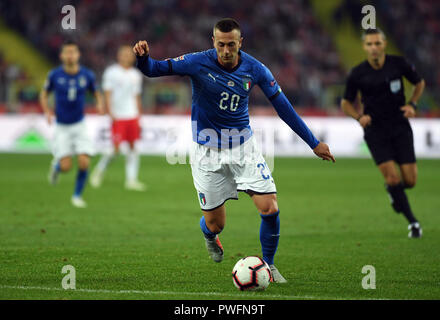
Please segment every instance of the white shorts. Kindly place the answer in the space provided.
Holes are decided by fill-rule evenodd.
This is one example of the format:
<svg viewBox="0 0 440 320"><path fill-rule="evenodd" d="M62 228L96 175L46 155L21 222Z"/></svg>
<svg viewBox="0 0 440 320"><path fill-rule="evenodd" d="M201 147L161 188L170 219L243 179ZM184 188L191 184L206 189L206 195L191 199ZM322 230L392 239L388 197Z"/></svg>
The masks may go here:
<svg viewBox="0 0 440 320"><path fill-rule="evenodd" d="M191 166L194 184L201 209L205 211L209 211L217 208L224 204L228 199L238 199L238 191L257 194L271 194L276 193L276 187L270 171L259 149L253 136L241 145L231 149L223 149L211 148L198 144L194 142L191 152Z"/></svg>
<svg viewBox="0 0 440 320"><path fill-rule="evenodd" d="M54 133L54 137L52 143L52 151L55 159L59 160L64 157L69 156L82 154L93 155L93 149L91 141L88 136L87 131L86 125L84 120L73 124L64 124L56 123Z"/></svg>

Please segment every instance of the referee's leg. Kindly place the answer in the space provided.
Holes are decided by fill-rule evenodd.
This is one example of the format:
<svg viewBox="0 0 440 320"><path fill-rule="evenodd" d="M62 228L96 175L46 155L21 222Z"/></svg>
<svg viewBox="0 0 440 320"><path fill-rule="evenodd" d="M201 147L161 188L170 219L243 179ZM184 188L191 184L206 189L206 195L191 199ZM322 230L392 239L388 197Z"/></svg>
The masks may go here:
<svg viewBox="0 0 440 320"><path fill-rule="evenodd" d="M401 181L399 174L396 168L396 164L394 160L390 160L379 164L378 167L382 174L385 180L385 183L389 186L393 186L399 184Z"/></svg>
<svg viewBox="0 0 440 320"><path fill-rule="evenodd" d="M388 193L390 194L392 201L392 206L396 212L404 214L410 224L418 222L414 216L404 189L404 185L401 181L399 174L397 170L395 161L390 160L379 164L378 167L384 177Z"/></svg>
<svg viewBox="0 0 440 320"><path fill-rule="evenodd" d="M402 164L400 165L400 169L405 188L412 188L416 185L418 172L416 163L405 163L407 164Z"/></svg>

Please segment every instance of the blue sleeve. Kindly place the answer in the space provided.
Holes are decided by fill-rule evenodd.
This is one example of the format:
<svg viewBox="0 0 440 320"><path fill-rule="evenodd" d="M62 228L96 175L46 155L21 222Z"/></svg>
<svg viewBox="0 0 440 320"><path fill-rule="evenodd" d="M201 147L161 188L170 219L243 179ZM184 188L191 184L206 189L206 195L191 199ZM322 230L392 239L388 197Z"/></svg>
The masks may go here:
<svg viewBox="0 0 440 320"><path fill-rule="evenodd" d="M278 92L281 92L281 89L277 82L268 68L262 64L260 64L257 70L258 74L258 84L267 98L270 100L278 94Z"/></svg>
<svg viewBox="0 0 440 320"><path fill-rule="evenodd" d="M313 149L319 144L319 142L302 119L298 115L288 100L284 93L280 92L271 101L275 109L282 120L299 136Z"/></svg>
<svg viewBox="0 0 440 320"><path fill-rule="evenodd" d="M148 56L136 56L136 66L145 76L152 77L157 77L169 75L172 75L170 67L170 60L162 61L155 60Z"/></svg>
<svg viewBox="0 0 440 320"><path fill-rule="evenodd" d="M172 75L181 75L181 76L194 74L198 68L196 67L197 59L200 55L200 53L189 53L172 59L162 60L155 60L148 56L136 56L136 65L139 70L145 75L149 77L156 77Z"/></svg>

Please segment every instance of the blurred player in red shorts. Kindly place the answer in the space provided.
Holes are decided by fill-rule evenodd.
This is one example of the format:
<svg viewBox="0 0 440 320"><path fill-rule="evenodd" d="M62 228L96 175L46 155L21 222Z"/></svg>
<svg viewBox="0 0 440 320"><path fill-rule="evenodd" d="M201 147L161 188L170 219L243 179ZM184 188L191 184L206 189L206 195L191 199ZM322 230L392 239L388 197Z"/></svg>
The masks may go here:
<svg viewBox="0 0 440 320"><path fill-rule="evenodd" d="M138 70L133 67L135 58L130 46L121 46L118 51L117 59L118 63L110 66L106 69L103 75L103 87L105 98L106 109L112 120L112 140L114 148L110 152L104 153L92 173L90 182L93 187L99 187L102 183L105 171L114 156L119 153L121 143L127 142L129 146L129 150L126 155L126 163L125 168L126 174L125 187L130 190L143 191L147 188L144 184L138 181L139 159L135 144L140 137L140 132L139 119L141 112L141 98L142 76Z"/></svg>

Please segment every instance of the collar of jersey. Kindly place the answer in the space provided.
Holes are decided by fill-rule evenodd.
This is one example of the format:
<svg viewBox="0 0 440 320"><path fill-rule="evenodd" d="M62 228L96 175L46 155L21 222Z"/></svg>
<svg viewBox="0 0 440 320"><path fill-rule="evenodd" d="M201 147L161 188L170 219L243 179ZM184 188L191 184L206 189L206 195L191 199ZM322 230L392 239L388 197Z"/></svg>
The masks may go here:
<svg viewBox="0 0 440 320"><path fill-rule="evenodd" d="M60 67L63 73L68 76L73 77L78 76L76 75L80 74L82 68L81 65L79 65L78 72L74 74L67 73L64 69L63 65L60 66Z"/></svg>
<svg viewBox="0 0 440 320"><path fill-rule="evenodd" d="M221 65L218 61L218 58L216 50L215 52L215 61L217 65L218 66L223 70L228 72L231 73L235 72L240 66L242 62L241 53L241 49L238 54L239 54L239 59L238 63L234 68L230 69L228 69Z"/></svg>

